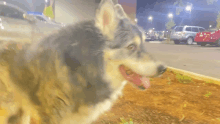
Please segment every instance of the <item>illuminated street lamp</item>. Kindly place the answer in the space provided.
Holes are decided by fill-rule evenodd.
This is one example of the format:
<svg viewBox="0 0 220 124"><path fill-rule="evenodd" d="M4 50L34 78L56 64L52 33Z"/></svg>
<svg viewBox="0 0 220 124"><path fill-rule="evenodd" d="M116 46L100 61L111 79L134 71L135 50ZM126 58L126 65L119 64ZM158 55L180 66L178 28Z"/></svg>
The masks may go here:
<svg viewBox="0 0 220 124"><path fill-rule="evenodd" d="M153 19L153 17L151 16L149 16L148 20L152 21Z"/></svg>
<svg viewBox="0 0 220 124"><path fill-rule="evenodd" d="M187 5L185 9L187 11L191 12L192 8L192 5Z"/></svg>
<svg viewBox="0 0 220 124"><path fill-rule="evenodd" d="M153 17L151 16L149 16L148 19L152 25L152 23Z"/></svg>
<svg viewBox="0 0 220 124"><path fill-rule="evenodd" d="M211 28L212 26L213 25L208 26Z"/></svg>
<svg viewBox="0 0 220 124"><path fill-rule="evenodd" d="M186 11L191 11L191 6L186 6Z"/></svg>
<svg viewBox="0 0 220 124"><path fill-rule="evenodd" d="M4 0L3 4L6 5L6 2Z"/></svg>
<svg viewBox="0 0 220 124"><path fill-rule="evenodd" d="M135 20L136 24L138 21L138 19L136 17Z"/></svg>
<svg viewBox="0 0 220 124"><path fill-rule="evenodd" d="M171 13L169 13L168 16L168 18L173 18L173 14Z"/></svg>
<svg viewBox="0 0 220 124"><path fill-rule="evenodd" d="M150 34L152 31L153 30L149 30Z"/></svg>

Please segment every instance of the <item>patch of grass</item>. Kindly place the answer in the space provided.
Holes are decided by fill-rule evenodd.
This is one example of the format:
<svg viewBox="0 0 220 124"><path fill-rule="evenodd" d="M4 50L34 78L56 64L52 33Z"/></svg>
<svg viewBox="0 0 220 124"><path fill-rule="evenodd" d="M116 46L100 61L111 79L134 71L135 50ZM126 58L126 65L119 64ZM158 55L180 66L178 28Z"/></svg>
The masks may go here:
<svg viewBox="0 0 220 124"><path fill-rule="evenodd" d="M177 72L173 71L174 74L179 74Z"/></svg>
<svg viewBox="0 0 220 124"><path fill-rule="evenodd" d="M171 84L171 80L170 77L167 77L168 82L166 82L170 85Z"/></svg>
<svg viewBox="0 0 220 124"><path fill-rule="evenodd" d="M121 122L118 124L134 124L132 118L129 119L131 120L127 122L124 118L120 118Z"/></svg>
<svg viewBox="0 0 220 124"><path fill-rule="evenodd" d="M213 93L210 92L206 92L208 93L203 96L208 97Z"/></svg>
<svg viewBox="0 0 220 124"><path fill-rule="evenodd" d="M179 74L176 74L176 79L181 83L185 83L183 84L190 83L192 82L192 78L191 77Z"/></svg>
<svg viewBox="0 0 220 124"><path fill-rule="evenodd" d="M213 83L211 81L207 81L204 83Z"/></svg>

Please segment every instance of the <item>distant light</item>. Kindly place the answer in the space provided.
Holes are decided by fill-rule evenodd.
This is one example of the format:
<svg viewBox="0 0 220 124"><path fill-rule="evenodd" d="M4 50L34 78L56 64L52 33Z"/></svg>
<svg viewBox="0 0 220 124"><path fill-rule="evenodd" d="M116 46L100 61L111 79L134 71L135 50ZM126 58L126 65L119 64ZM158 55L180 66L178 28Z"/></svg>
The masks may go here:
<svg viewBox="0 0 220 124"><path fill-rule="evenodd" d="M4 26L1 26L1 29L4 29Z"/></svg>
<svg viewBox="0 0 220 124"><path fill-rule="evenodd" d="M165 32L164 30L163 32Z"/></svg>
<svg viewBox="0 0 220 124"><path fill-rule="evenodd" d="M136 22L139 20L136 18L135 21Z"/></svg>
<svg viewBox="0 0 220 124"><path fill-rule="evenodd" d="M150 34L152 31L153 30L149 30Z"/></svg>
<svg viewBox="0 0 220 124"><path fill-rule="evenodd" d="M151 16L149 16L148 20L153 20L153 17Z"/></svg>
<svg viewBox="0 0 220 124"><path fill-rule="evenodd" d="M154 28L153 29L154 31Z"/></svg>
<svg viewBox="0 0 220 124"><path fill-rule="evenodd" d="M212 26L213 25L208 26L211 28Z"/></svg>
<svg viewBox="0 0 220 124"><path fill-rule="evenodd" d="M49 0L45 0L46 4L48 1Z"/></svg>
<svg viewBox="0 0 220 124"><path fill-rule="evenodd" d="M3 4L6 5L6 2L4 0Z"/></svg>
<svg viewBox="0 0 220 124"><path fill-rule="evenodd" d="M167 32L168 32L168 31L167 30Z"/></svg>
<svg viewBox="0 0 220 124"><path fill-rule="evenodd" d="M168 16L169 18L173 18L173 14L171 13L169 13Z"/></svg>
<svg viewBox="0 0 220 124"><path fill-rule="evenodd" d="M187 10L185 11L191 11L192 7L191 5L187 5L185 9Z"/></svg>

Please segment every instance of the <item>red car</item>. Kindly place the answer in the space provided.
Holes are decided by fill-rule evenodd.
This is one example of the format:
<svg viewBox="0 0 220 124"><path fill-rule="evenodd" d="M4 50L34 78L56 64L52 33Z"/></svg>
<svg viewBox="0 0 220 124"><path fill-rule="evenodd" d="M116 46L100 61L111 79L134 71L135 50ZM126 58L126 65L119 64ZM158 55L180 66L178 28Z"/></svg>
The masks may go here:
<svg viewBox="0 0 220 124"><path fill-rule="evenodd" d="M215 31L211 31L201 32L197 33L195 38L194 39L195 43L196 41L198 45L205 46L206 44L215 45L220 47L220 30L213 30Z"/></svg>

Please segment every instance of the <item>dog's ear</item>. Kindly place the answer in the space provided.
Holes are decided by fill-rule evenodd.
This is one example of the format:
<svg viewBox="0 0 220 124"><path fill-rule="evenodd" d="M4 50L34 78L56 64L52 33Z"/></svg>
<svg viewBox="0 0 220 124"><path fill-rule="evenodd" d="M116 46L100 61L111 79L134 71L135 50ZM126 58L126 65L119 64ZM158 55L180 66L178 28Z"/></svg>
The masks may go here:
<svg viewBox="0 0 220 124"><path fill-rule="evenodd" d="M116 13L114 9L114 5L112 1L113 0L102 0L100 4L98 9L97 9L95 22L97 27L101 30L101 32L111 40L114 38L114 33L117 27L118 23L117 17Z"/></svg>
<svg viewBox="0 0 220 124"><path fill-rule="evenodd" d="M116 12L118 16L118 18L127 18L126 12L125 14L123 7L119 4L116 4L115 7L114 7Z"/></svg>

